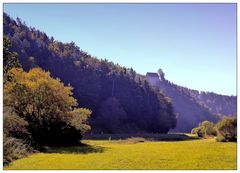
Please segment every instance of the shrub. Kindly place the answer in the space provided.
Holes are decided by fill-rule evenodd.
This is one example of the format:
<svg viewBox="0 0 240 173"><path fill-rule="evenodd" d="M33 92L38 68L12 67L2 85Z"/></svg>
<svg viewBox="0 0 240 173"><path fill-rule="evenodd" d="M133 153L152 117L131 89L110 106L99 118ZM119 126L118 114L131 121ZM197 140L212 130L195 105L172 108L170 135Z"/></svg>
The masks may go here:
<svg viewBox="0 0 240 173"><path fill-rule="evenodd" d="M27 129L28 123L28 122L18 116L13 112L6 111L4 108L3 121L3 130L6 135L16 138L25 140L29 138L30 138L30 134Z"/></svg>
<svg viewBox="0 0 240 173"><path fill-rule="evenodd" d="M212 136L216 136L217 132L216 131L214 123L208 121L204 121L200 123L199 122L199 126L193 129L192 129L191 133L196 134L200 137Z"/></svg>
<svg viewBox="0 0 240 173"><path fill-rule="evenodd" d="M10 137L5 134L3 136L3 163L4 165L8 164L14 160L21 158L26 156L32 152L33 152L32 148L28 145L23 142L23 140Z"/></svg>
<svg viewBox="0 0 240 173"><path fill-rule="evenodd" d="M227 142L225 138L224 137L219 135L219 136L216 137L216 141L219 142Z"/></svg>
<svg viewBox="0 0 240 173"><path fill-rule="evenodd" d="M216 136L217 133L215 129L215 124L211 122L207 121L204 121L199 125L204 128L203 129L204 136Z"/></svg>
<svg viewBox="0 0 240 173"><path fill-rule="evenodd" d="M197 127L193 129L192 129L191 133L193 134L197 134L198 137L203 137L203 133L204 135L203 130L201 127Z"/></svg>
<svg viewBox="0 0 240 173"><path fill-rule="evenodd" d="M217 129L217 140L220 141L236 141L237 139L237 118L233 117L225 117L216 125Z"/></svg>

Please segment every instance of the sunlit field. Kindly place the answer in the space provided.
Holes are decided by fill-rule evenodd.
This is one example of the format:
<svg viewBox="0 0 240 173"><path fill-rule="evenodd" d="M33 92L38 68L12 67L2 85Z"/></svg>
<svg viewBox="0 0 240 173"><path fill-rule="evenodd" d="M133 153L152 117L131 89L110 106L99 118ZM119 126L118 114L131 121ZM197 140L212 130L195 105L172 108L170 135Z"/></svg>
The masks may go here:
<svg viewBox="0 0 240 173"><path fill-rule="evenodd" d="M142 138L133 138L125 140L83 140L84 145L82 146L71 147L49 148L47 152L34 154L26 158L15 161L4 169L62 169L66 170L77 169L103 170L101 169L120 170L147 170L151 169L156 170L173 170L186 169L190 170L197 169L203 170L212 169L219 169L232 170L236 169L236 143L228 143L216 142L215 139L201 139L177 141L153 141Z"/></svg>

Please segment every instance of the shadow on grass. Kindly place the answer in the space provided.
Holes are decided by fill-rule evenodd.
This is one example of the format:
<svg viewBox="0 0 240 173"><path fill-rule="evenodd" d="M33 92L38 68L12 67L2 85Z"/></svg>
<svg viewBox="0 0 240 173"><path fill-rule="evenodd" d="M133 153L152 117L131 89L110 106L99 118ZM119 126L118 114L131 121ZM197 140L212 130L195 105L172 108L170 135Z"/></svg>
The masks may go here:
<svg viewBox="0 0 240 173"><path fill-rule="evenodd" d="M93 146L86 144L80 143L82 144L80 144L76 146L60 147L49 147L45 149L45 153L52 153L69 154L81 154L98 153L103 153L106 149L106 147L97 146Z"/></svg>
<svg viewBox="0 0 240 173"><path fill-rule="evenodd" d="M129 140L129 139L131 140L135 138L142 138L146 140L147 141L177 141L194 140L199 139L198 137L194 136L190 136L185 134L177 133L173 133L171 134L97 134L87 135L83 138L85 139L92 140Z"/></svg>

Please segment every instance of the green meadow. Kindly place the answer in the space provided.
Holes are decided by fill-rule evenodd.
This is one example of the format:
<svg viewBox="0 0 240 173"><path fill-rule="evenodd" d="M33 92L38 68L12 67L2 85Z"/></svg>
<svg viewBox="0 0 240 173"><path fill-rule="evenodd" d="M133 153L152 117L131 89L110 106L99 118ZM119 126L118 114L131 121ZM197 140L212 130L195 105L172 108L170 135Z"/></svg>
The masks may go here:
<svg viewBox="0 0 240 173"><path fill-rule="evenodd" d="M81 146L47 148L47 151L43 153L37 153L30 155L30 156L13 162L9 165L4 167L4 169L16 170L33 170L31 169L40 170L60 169L65 170L101 170L105 169L112 170L177 170L182 169L193 170L197 169L204 170L233 170L237 169L237 162L236 143L228 142L229 143L217 142L213 138L209 139L195 139L177 140L173 141L169 140L153 140L140 137L138 138L130 138L122 140L120 139L104 139L106 140L99 139L83 140Z"/></svg>

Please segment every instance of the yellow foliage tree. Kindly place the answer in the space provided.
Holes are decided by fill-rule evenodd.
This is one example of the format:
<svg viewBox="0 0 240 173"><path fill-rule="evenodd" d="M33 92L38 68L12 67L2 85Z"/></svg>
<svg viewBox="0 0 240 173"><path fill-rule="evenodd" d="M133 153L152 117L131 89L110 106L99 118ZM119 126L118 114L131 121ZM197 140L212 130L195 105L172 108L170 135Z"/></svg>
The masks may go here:
<svg viewBox="0 0 240 173"><path fill-rule="evenodd" d="M87 120L91 113L91 110L76 107L78 106L77 100L73 98L72 87L70 86L65 86L59 79L55 79L51 77L49 72L44 72L42 69L38 68L31 69L29 72L25 72L21 69L12 68L11 72L13 75L14 80L5 84L4 87L4 106L9 107L19 116L28 122L28 129L31 134L34 141L38 145L54 145L71 144L80 140L85 132L91 128L87 123Z"/></svg>

